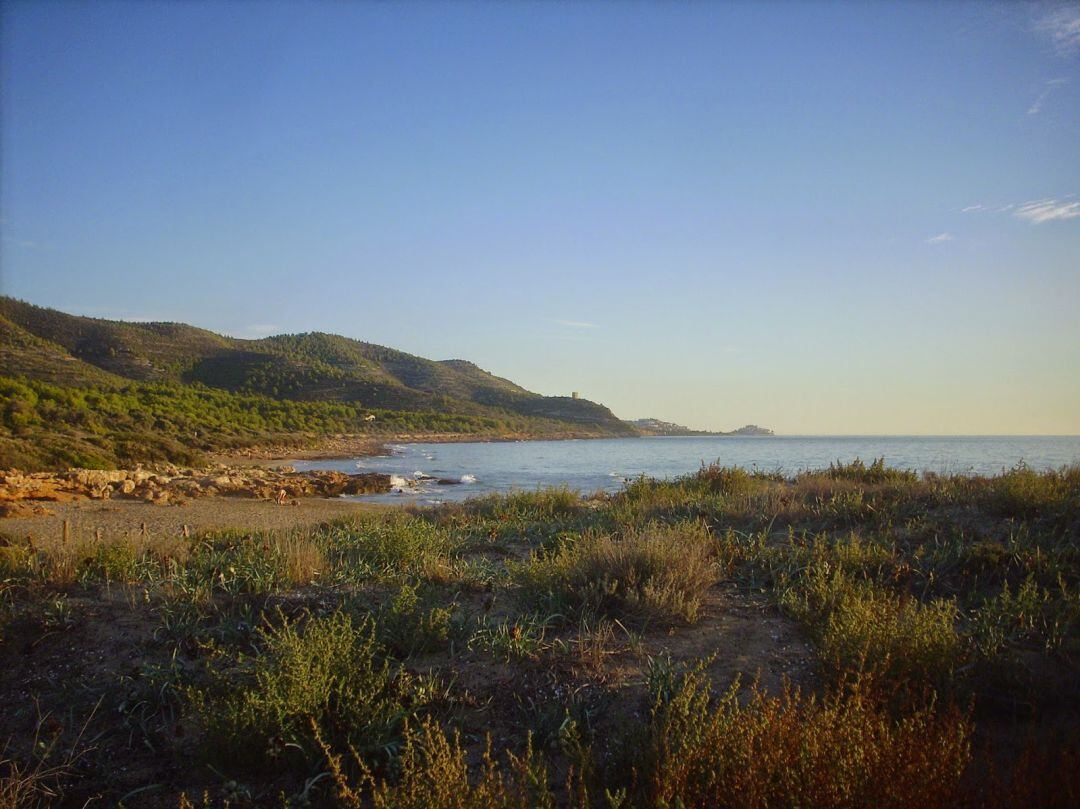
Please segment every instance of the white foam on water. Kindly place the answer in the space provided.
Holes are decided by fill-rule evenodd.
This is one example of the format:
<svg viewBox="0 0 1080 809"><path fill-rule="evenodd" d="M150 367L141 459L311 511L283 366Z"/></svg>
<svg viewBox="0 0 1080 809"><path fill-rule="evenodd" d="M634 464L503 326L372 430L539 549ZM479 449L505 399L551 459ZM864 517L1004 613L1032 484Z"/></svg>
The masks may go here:
<svg viewBox="0 0 1080 809"><path fill-rule="evenodd" d="M463 484L469 484L478 482L476 476L469 474L465 474L460 477L460 482Z"/></svg>

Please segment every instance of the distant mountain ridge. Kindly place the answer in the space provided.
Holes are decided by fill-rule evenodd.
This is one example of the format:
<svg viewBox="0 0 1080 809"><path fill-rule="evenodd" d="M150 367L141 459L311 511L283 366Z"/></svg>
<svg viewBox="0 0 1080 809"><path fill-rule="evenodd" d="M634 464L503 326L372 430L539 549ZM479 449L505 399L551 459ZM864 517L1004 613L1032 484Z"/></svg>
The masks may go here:
<svg viewBox="0 0 1080 809"><path fill-rule="evenodd" d="M729 432L716 432L690 429L684 426L654 418L643 418L626 422L643 435L678 436L771 436L775 434L772 430L754 425L748 425Z"/></svg>
<svg viewBox="0 0 1080 809"><path fill-rule="evenodd" d="M544 397L462 359L434 361L380 345L320 332L274 336L256 340L236 339L182 323L115 321L72 315L0 295L0 376L68 388L112 391L149 390L155 386L183 397L208 387L242 398L229 401L228 408L268 409L266 405L239 404L244 397L263 397L283 404L283 413L330 413L333 417L321 418L319 429L351 431L354 421L368 422L367 410L430 415L410 421L436 432L453 415L453 429L468 434L477 425L496 437L501 429L515 434L603 436L630 436L638 433L601 404L574 397ZM259 429L271 433L275 428L272 420ZM39 416L41 430L47 432L46 416ZM23 391L21 397L39 398Z"/></svg>

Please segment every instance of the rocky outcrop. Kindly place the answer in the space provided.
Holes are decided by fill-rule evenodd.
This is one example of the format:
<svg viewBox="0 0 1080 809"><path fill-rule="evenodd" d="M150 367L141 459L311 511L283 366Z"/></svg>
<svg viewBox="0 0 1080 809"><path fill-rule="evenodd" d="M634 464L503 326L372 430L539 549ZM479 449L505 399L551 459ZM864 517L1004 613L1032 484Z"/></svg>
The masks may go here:
<svg viewBox="0 0 1080 809"><path fill-rule="evenodd" d="M253 467L235 468L220 466L198 470L166 465L155 469L113 470L94 470L78 469L57 473L23 473L16 470L0 471L0 515L33 513L35 509L16 505L46 502L64 502L80 499L138 499L162 505L202 496L227 496L277 500L281 493L288 499L303 497L332 497L390 491L390 476L376 473L350 474L334 471L297 472L289 466L275 469Z"/></svg>

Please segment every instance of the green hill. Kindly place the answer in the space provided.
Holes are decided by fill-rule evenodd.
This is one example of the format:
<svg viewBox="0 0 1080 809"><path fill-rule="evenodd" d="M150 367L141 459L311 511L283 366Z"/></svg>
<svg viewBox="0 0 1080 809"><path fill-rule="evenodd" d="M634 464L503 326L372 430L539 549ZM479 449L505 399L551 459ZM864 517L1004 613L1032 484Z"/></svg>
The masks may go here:
<svg viewBox="0 0 1080 809"><path fill-rule="evenodd" d="M295 442L341 433L447 432L482 435L627 435L635 432L601 405L577 398L540 396L463 360L434 361L381 346L325 333L285 335L245 341L178 323L131 323L75 316L0 296L0 409L0 466L37 467L84 463L97 466L166 458L187 460L203 452L261 443Z"/></svg>

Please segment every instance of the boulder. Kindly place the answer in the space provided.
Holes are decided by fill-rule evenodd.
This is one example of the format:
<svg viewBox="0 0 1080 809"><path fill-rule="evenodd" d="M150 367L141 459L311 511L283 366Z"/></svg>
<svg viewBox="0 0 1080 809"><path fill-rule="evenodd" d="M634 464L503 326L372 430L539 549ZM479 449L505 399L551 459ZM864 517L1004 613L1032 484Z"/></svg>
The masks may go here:
<svg viewBox="0 0 1080 809"><path fill-rule="evenodd" d="M385 493L391 491L390 475L375 473L362 473L348 476L349 480L342 493L349 494Z"/></svg>
<svg viewBox="0 0 1080 809"><path fill-rule="evenodd" d="M0 503L0 517L13 518L25 518L51 515L52 511L39 504L22 501L16 501L14 502Z"/></svg>
<svg viewBox="0 0 1080 809"><path fill-rule="evenodd" d="M75 477L76 481L82 485L92 489L98 489L109 484L121 482L126 478L128 473L122 470L76 470Z"/></svg>

